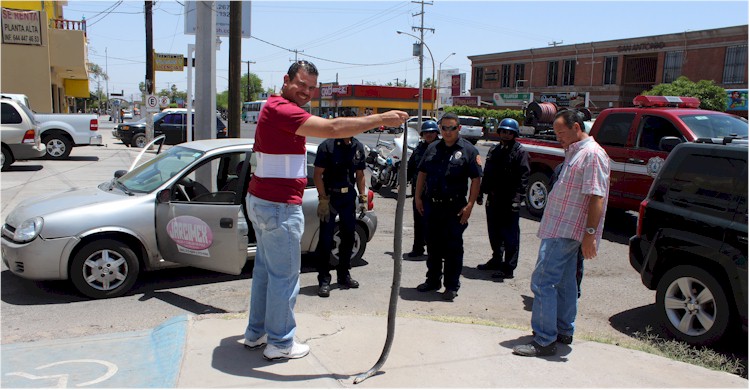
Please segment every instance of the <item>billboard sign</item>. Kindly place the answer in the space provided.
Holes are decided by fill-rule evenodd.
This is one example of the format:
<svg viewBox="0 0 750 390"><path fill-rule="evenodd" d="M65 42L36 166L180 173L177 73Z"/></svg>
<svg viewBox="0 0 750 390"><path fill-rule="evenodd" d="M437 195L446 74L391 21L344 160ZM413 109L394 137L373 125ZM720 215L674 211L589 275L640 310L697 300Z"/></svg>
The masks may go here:
<svg viewBox="0 0 750 390"><path fill-rule="evenodd" d="M2 8L2 43L7 44L17 44L42 46L42 33L41 26L40 11L30 11Z"/></svg>
<svg viewBox="0 0 750 390"><path fill-rule="evenodd" d="M229 37L229 12L230 10L229 1L218 1L212 2L216 16L216 36ZM195 35L197 28L197 4L203 2L191 1L186 1L184 11L184 34L189 35ZM251 33L250 29L251 23L251 1L242 1L241 36L244 38L251 38Z"/></svg>
<svg viewBox="0 0 750 390"><path fill-rule="evenodd" d="M453 96L452 98L453 106L480 106L480 96Z"/></svg>
<svg viewBox="0 0 750 390"><path fill-rule="evenodd" d="M585 107L587 102L586 99L588 92L563 92L561 93L541 93L539 101L542 102L548 102L556 104L559 107Z"/></svg>
<svg viewBox="0 0 750 390"><path fill-rule="evenodd" d="M528 103L529 102L533 101L534 93L493 93L493 101L495 106L523 106L524 102Z"/></svg>
<svg viewBox="0 0 750 390"><path fill-rule="evenodd" d="M184 56L181 54L172 54L154 53L154 71L182 71L184 68Z"/></svg>

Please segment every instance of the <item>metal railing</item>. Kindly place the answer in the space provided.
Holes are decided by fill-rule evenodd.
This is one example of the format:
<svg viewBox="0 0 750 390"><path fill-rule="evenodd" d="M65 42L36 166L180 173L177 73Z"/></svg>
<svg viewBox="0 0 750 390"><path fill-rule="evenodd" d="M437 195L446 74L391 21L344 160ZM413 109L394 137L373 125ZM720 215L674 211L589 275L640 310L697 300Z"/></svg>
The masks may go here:
<svg viewBox="0 0 750 390"><path fill-rule="evenodd" d="M86 20L77 20L55 19L50 19L50 28L62 30L68 30L83 31L86 36Z"/></svg>

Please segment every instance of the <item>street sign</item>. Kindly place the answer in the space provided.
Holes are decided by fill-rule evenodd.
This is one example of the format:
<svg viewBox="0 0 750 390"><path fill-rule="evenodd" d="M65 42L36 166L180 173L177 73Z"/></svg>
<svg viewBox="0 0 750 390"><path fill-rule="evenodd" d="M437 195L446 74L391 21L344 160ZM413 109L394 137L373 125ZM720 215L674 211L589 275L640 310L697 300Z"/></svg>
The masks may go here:
<svg viewBox="0 0 750 390"><path fill-rule="evenodd" d="M160 96L159 99L159 106L163 108L169 106L170 102L170 100L168 96Z"/></svg>
<svg viewBox="0 0 750 390"><path fill-rule="evenodd" d="M146 98L146 111L149 112L159 112L158 108L159 100L155 95L148 95Z"/></svg>

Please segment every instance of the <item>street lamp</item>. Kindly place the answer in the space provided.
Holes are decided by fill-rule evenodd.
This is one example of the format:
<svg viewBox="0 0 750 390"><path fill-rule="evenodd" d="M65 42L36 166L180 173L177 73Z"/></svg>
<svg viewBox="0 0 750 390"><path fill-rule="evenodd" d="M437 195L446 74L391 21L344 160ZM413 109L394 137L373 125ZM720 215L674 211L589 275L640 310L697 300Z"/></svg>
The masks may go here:
<svg viewBox="0 0 750 390"><path fill-rule="evenodd" d="M439 63L438 78L437 93L435 97L435 103L433 106L436 111L437 109L438 103L441 92L440 87L441 89L440 81L442 65L448 58L456 54L454 51L453 53L449 54L444 60ZM437 118L437 115L434 116Z"/></svg>
<svg viewBox="0 0 750 390"><path fill-rule="evenodd" d="M420 65L419 84L419 89L418 114L419 118L417 130L419 133L422 121L421 120L423 108L423 52L424 51L420 50L419 61ZM420 41L421 45L427 48L429 54L431 59L432 65L432 86L434 91L435 81L435 74L434 59L430 49L428 45L421 39L415 35L408 33L396 30L397 34L402 34L410 36Z"/></svg>

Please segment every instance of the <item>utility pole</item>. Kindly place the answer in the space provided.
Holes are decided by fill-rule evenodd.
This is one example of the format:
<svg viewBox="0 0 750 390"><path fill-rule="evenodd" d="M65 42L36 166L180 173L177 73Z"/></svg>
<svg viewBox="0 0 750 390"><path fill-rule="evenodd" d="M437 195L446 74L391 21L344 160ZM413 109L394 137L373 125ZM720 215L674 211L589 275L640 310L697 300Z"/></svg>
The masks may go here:
<svg viewBox="0 0 750 390"><path fill-rule="evenodd" d="M155 81L154 78L154 61L153 38L152 9L153 5L153 1L145 1L145 17L146 51L146 74L145 79L146 95L153 94ZM149 112L146 115L147 120L146 131L146 141L149 142L154 139L153 124L153 117Z"/></svg>
<svg viewBox="0 0 750 390"><path fill-rule="evenodd" d="M109 97L108 78L109 78L108 73L108 56L107 47L105 47L105 73L106 71L108 77L104 80L106 81L105 85L106 89L105 112L109 112L110 116L110 119L112 114L109 105Z"/></svg>
<svg viewBox="0 0 750 390"><path fill-rule="evenodd" d="M296 50L292 50L295 54L294 62L297 62L298 60L298 53L304 53L304 50L300 50L294 49ZM291 63L291 58L290 61Z"/></svg>
<svg viewBox="0 0 750 390"><path fill-rule="evenodd" d="M548 47L549 46L557 47L556 46L563 43L563 41L558 41L560 42L554 41L548 43Z"/></svg>
<svg viewBox="0 0 750 390"><path fill-rule="evenodd" d="M434 33L434 28L424 28L424 5L426 4L424 0L420 1L412 1L412 3L417 3L421 4L421 9L420 13L411 15L414 16L420 16L420 27L412 27L412 31L419 30L420 34L419 51L419 88L418 111L418 116L417 131L421 131L423 110L424 90L423 70L424 54L423 56L424 48L424 31L429 30ZM434 3L427 3L428 5L432 5Z"/></svg>
<svg viewBox="0 0 750 390"><path fill-rule="evenodd" d="M242 1L234 1L229 4L230 9L229 20L230 24L229 39L229 90L228 125L228 137L233 138L240 138L241 108L242 104L241 99L241 37L242 5ZM248 86L249 84L249 73L248 75Z"/></svg>
<svg viewBox="0 0 750 390"><path fill-rule="evenodd" d="M250 84L250 63L254 64L257 62L253 61L248 61L250 60L246 61L241 61L242 63L246 63L247 65L247 76L248 74L247 92L246 100L244 101L251 101Z"/></svg>

